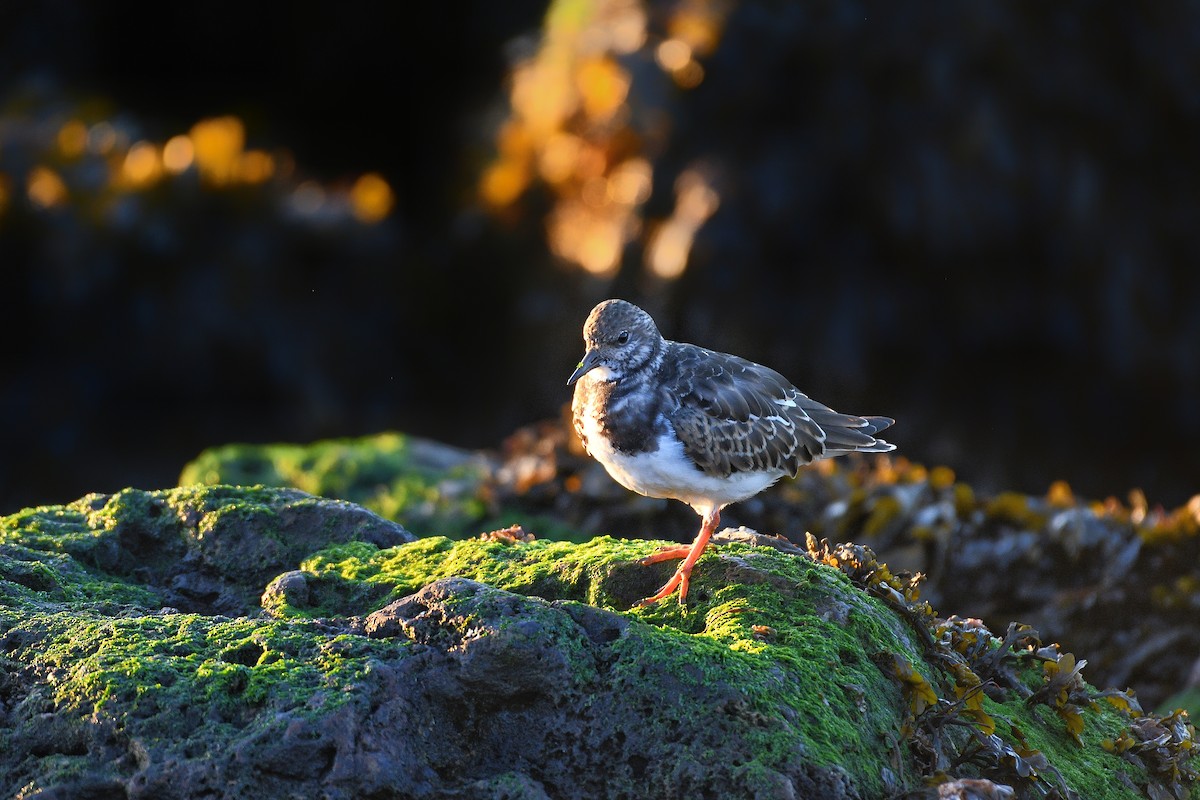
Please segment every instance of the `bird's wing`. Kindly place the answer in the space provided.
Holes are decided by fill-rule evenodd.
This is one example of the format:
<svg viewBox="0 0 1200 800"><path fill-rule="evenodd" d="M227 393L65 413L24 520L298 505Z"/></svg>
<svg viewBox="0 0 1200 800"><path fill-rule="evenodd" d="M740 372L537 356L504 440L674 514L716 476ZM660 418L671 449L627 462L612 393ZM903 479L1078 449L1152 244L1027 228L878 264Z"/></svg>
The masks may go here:
<svg viewBox="0 0 1200 800"><path fill-rule="evenodd" d="M778 373L755 362L689 345L672 343L664 389L668 394L668 405L675 406L671 417L686 454L707 474L723 477L737 471L782 471L792 475L825 452L826 433L810 413L811 401ZM817 403L817 410L831 411Z"/></svg>

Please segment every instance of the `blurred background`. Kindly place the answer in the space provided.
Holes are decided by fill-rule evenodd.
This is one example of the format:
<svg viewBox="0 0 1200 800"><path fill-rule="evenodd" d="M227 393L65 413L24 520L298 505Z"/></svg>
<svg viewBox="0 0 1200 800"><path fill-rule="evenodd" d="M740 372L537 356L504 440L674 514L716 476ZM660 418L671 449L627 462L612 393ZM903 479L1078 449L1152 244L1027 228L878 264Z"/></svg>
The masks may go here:
<svg viewBox="0 0 1200 800"><path fill-rule="evenodd" d="M594 302L616 295L644 305L666 334L773 365L809 394L841 410L897 417L892 439L911 460L949 466L980 489L1042 493L1057 478L1093 499L1141 488L1152 505L1178 506L1200 489L1196 454L1200 436L1200 6L1189 4L893 4L605 0L303 5L0 1L0 514L98 491L174 486L181 466L205 447L232 441L298 441L396 429L470 448L494 448L518 426L561 414L566 378L582 353L580 325Z"/></svg>

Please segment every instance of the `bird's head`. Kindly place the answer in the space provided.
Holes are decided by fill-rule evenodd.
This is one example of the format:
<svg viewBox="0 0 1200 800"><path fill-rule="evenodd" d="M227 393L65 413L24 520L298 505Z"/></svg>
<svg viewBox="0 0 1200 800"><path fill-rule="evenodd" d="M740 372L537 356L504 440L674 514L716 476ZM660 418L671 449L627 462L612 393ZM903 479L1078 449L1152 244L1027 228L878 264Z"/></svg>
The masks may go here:
<svg viewBox="0 0 1200 800"><path fill-rule="evenodd" d="M586 354L566 383L573 384L587 373L598 369L603 370L602 379L611 381L652 362L662 349L663 339L650 315L640 308L623 300L614 299L602 302L593 308L584 325L583 332Z"/></svg>

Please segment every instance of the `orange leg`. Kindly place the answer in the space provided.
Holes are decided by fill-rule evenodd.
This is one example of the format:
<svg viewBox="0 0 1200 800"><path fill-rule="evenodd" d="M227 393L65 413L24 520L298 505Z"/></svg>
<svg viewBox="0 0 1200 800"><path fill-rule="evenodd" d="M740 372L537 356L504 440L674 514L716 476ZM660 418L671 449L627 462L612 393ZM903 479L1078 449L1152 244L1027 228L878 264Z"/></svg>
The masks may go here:
<svg viewBox="0 0 1200 800"><path fill-rule="evenodd" d="M679 603L683 605L688 591L690 575L695 564L705 549L710 538L720 521L719 510L715 509L704 517L701 530L690 547L681 546L664 549L642 559L639 563L646 565L672 559L684 558L683 562L672 577L656 594L641 601L640 605L648 605L668 597L678 587L680 591L679 596Z"/></svg>

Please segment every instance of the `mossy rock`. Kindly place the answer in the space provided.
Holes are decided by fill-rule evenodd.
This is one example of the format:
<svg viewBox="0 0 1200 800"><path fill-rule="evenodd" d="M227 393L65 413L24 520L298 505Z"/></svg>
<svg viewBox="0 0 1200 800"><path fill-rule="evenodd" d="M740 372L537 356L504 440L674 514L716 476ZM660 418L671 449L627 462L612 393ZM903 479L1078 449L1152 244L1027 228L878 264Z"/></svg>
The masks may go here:
<svg viewBox="0 0 1200 800"><path fill-rule="evenodd" d="M412 541L415 537L401 526L350 503L312 496L299 490L262 487L193 486L160 491L124 490L113 495L92 494L68 505L31 508L0 519L0 598L15 606L38 602L98 603L132 603L150 607L164 606L202 613L244 614L257 609L263 583L319 548L356 539L386 546Z"/></svg>
<svg viewBox="0 0 1200 800"><path fill-rule="evenodd" d="M1034 625L1044 637L1088 654L1089 676L1103 685L1133 686L1146 704L1157 707L1186 686L1200 647L1200 628L1192 623L1200 594L1200 495L1174 511L1152 509L1134 492L1129 508L1111 498L1100 504L1082 501L1061 481L1044 496L978 493L946 467L927 468L898 456L865 461L848 458L823 461L725 513L728 521L803 539L804 534L869 544L887 563L927 575L922 593L937 607L982 620L998 630L1014 619ZM643 498L616 485L598 463L573 449L569 423L546 421L514 432L494 454L474 453L396 433L299 445L231 445L206 451L183 471L181 482L284 485L361 504L421 535L468 536L518 523L541 538L585 542L597 534L686 540L697 532L697 516L679 502Z"/></svg>
<svg viewBox="0 0 1200 800"><path fill-rule="evenodd" d="M485 521L489 517L484 488L488 470L480 455L404 434L389 432L365 437L325 440L307 444L230 444L207 449L182 469L179 485L259 485L296 488L314 495L351 501L391 520L399 521L418 535L438 534L459 536L474 535L487 529Z"/></svg>
<svg viewBox="0 0 1200 800"><path fill-rule="evenodd" d="M218 488L125 493L23 512L0 521L0 792L13 797L266 798L295 797L493 798L676 797L864 798L935 796L926 779L1009 780L1021 797L1135 798L1173 786L1195 797L1184 768L1172 785L1161 775L1120 703L1085 703L1070 717L1044 695L1088 690L1075 671L1056 680L1044 664L1063 662L981 636L982 652L1012 659L1009 690L956 697L946 648L911 610L889 598L883 565L865 564L877 578L865 582L806 555L743 543L716 544L698 563L688 604L635 605L669 575L670 565L638 566L657 543L599 538L587 543L425 539L394 545L395 527L359 508L286 490ZM257 587L266 604L235 615L162 607L171 587L190 584L181 563L195 566L205 580L221 580L235 600Z"/></svg>

